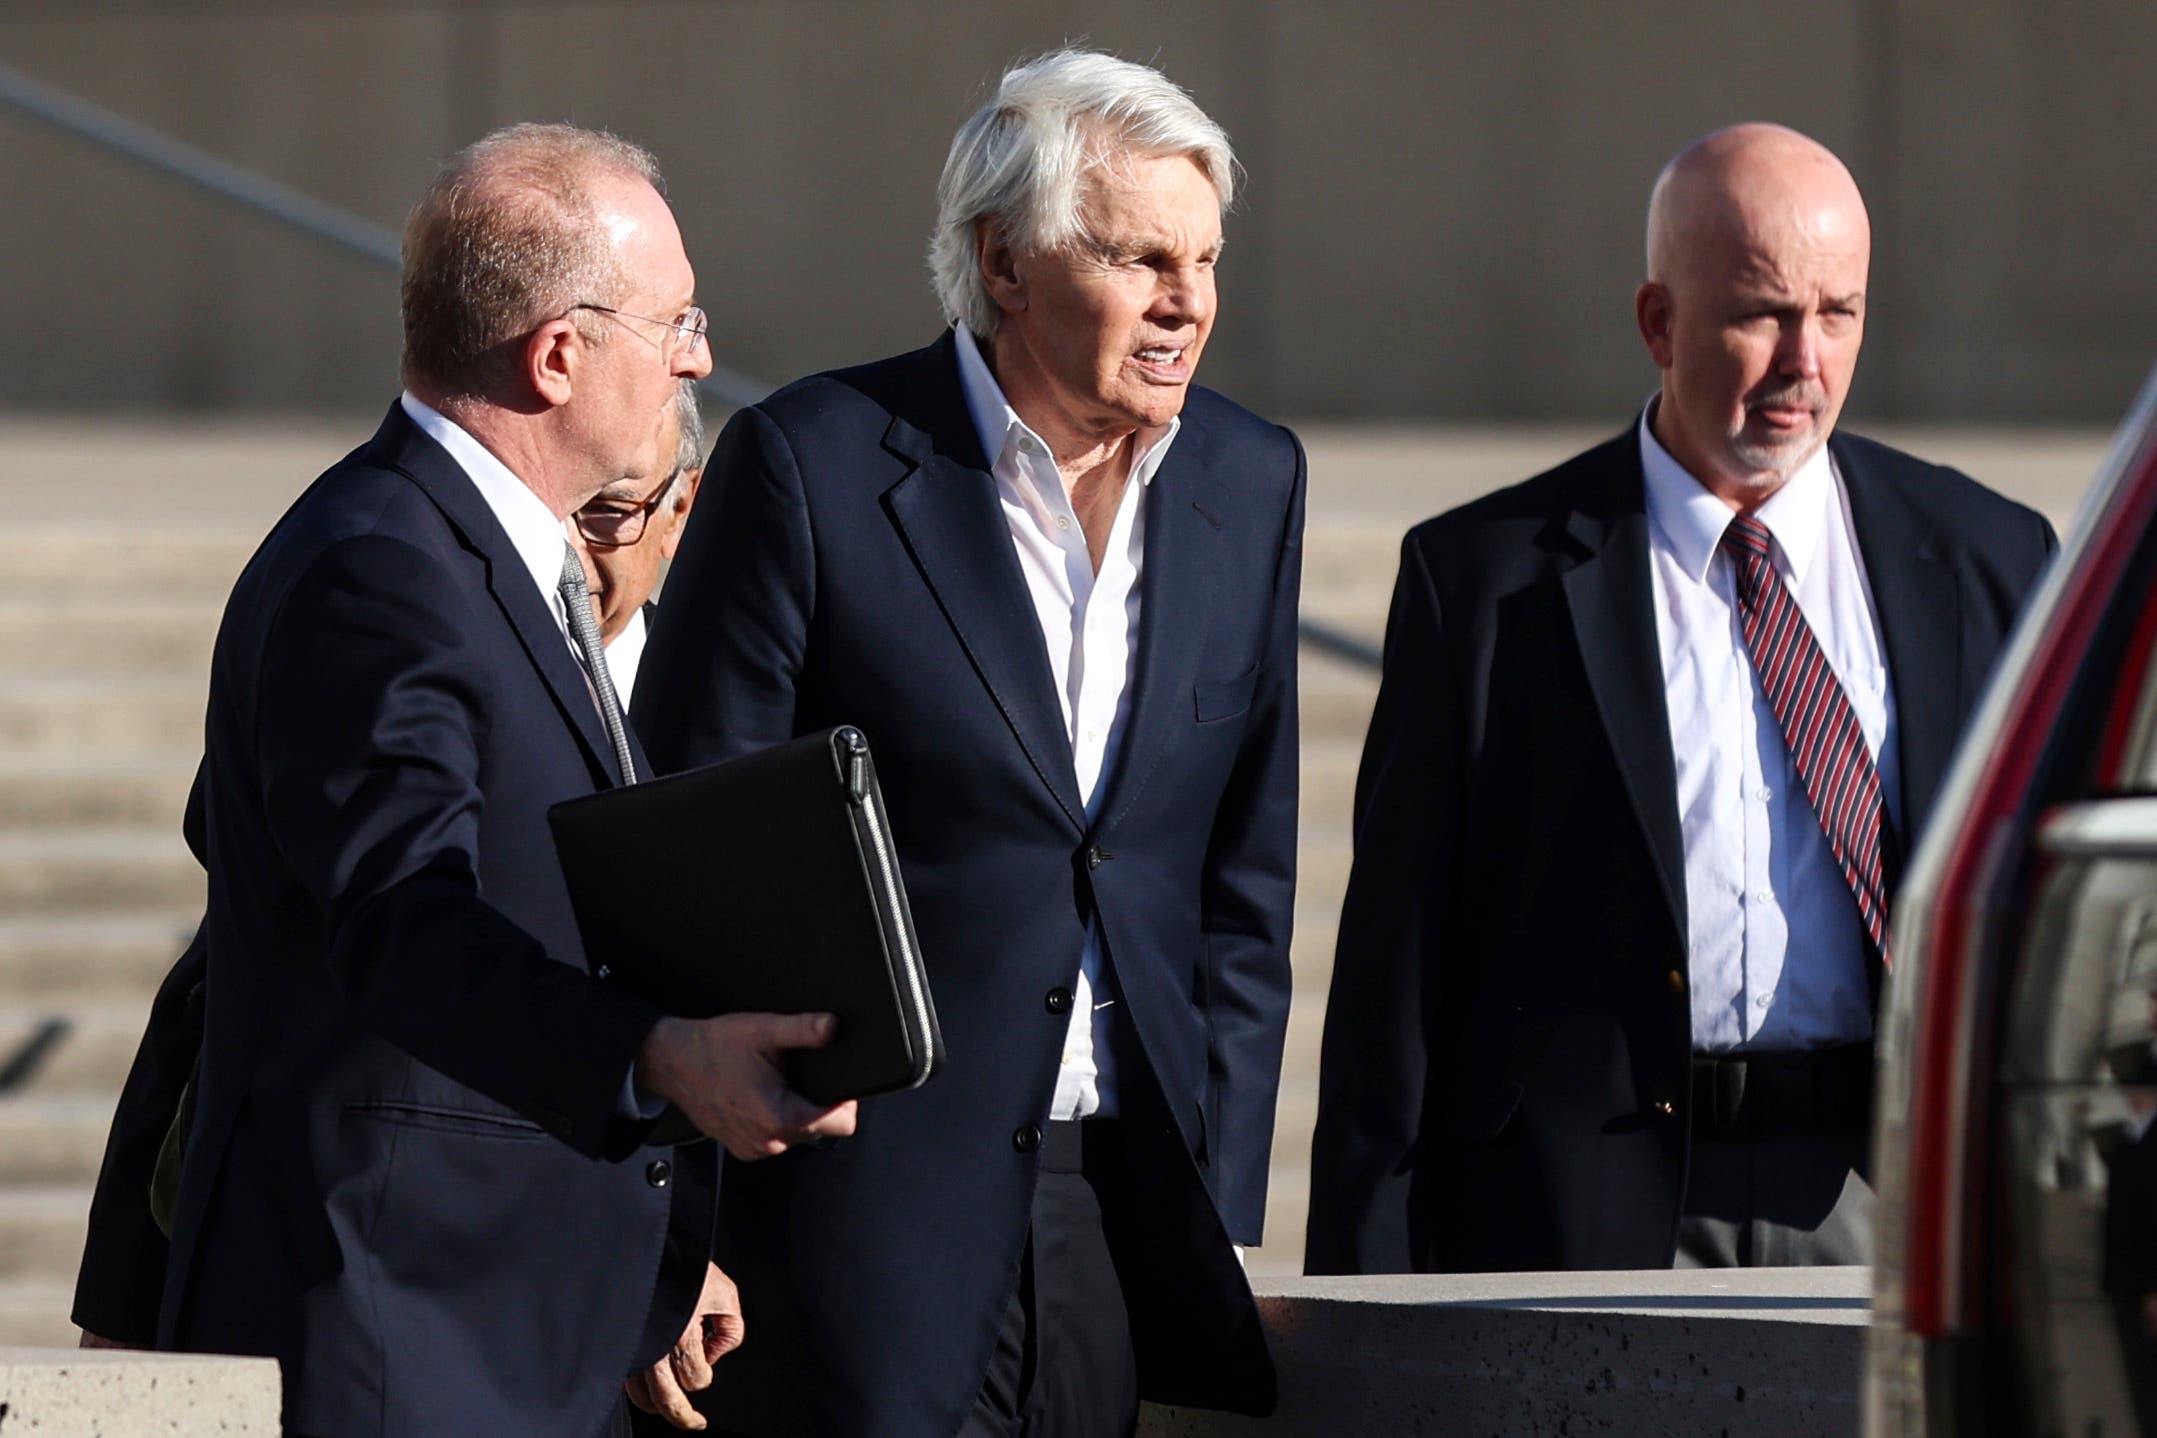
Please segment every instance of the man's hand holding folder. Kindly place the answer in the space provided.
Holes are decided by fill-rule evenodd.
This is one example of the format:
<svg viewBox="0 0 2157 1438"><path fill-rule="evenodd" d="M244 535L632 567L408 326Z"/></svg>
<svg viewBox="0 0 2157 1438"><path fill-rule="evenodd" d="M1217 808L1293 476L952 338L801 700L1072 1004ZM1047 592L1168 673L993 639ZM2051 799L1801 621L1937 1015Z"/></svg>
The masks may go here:
<svg viewBox="0 0 2157 1438"><path fill-rule="evenodd" d="M811 1139L847 1137L855 1131L858 1105L851 1099L824 1108L789 1088L782 1063L785 1050L824 1047L836 1033L838 1023L830 1013L736 1013L701 1019L664 1017L653 1027L639 1054L638 1073L643 1088L672 1102L698 1131L715 1139L736 1159L746 1161L777 1155L792 1144Z"/></svg>

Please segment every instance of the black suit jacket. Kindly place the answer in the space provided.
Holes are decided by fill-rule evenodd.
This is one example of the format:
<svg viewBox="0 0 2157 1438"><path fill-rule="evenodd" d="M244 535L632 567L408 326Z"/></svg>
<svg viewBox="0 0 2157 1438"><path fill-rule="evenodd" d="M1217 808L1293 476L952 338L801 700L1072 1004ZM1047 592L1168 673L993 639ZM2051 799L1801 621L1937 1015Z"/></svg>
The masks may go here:
<svg viewBox="0 0 2157 1438"><path fill-rule="evenodd" d="M751 1340L720 1365L709 1411L744 1431L950 1435L977 1395L1023 1250L1038 1156L1024 1137L1046 1121L1068 1017L1048 996L1073 984L1089 915L1098 915L1137 1049L1120 1060L1126 1111L1151 1144L1142 1217L1155 1293L1132 1304L1150 1394L1226 1406L1269 1407L1272 1375L1230 1239L1259 1240L1286 1012L1297 792L1295 646L1305 466L1294 437L1204 390L1191 392L1179 436L1147 492L1142 618L1127 731L1095 823L1086 819L1041 633L962 393L950 336L923 351L797 383L735 417L718 441L641 672L634 714L660 770L728 757L840 722L859 725L873 745L949 1055L949 1069L921 1090L866 1102L857 1136L833 1148L727 1170L718 1259L740 1284Z"/></svg>
<svg viewBox="0 0 2157 1438"><path fill-rule="evenodd" d="M164 1347L276 1355L284 1366L286 1424L309 1435L528 1432L587 1438L604 1424L623 1376L661 1355L690 1316L707 1252L715 1166L709 1151L638 1151L645 1124L628 1088L634 1058L656 1012L588 975L544 816L547 806L617 779L587 686L542 596L480 495L450 457L394 407L375 438L321 477L275 527L236 583L214 651L201 788L208 881L204 1046L158 1333Z"/></svg>
<svg viewBox="0 0 2157 1438"><path fill-rule="evenodd" d="M1648 528L1637 429L1540 476L1422 524L1408 534L1388 628L1384 676L1357 783L1355 859L1343 912L1324 1035L1306 1260L1311 1273L1667 1267L1672 1260L1688 1160L1690 1028L1683 852L1651 590ZM2054 546L2046 521L1957 474L1857 437L1836 435L1829 448L1845 482L1897 702L1902 816L1912 836L1923 826L1962 726L2024 599Z"/></svg>

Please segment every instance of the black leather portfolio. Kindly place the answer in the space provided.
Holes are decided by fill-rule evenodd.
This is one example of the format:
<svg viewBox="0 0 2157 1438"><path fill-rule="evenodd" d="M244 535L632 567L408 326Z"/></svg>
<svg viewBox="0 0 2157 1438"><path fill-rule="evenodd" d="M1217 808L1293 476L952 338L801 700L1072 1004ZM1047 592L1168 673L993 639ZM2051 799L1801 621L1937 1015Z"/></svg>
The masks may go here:
<svg viewBox="0 0 2157 1438"><path fill-rule="evenodd" d="M549 820L591 966L681 1017L698 1018L733 1012L833 1012L839 1028L829 1047L791 1052L787 1061L791 1086L815 1102L828 1103L919 1086L944 1061L941 1036L867 742L859 730L841 726L722 763L554 805Z"/></svg>

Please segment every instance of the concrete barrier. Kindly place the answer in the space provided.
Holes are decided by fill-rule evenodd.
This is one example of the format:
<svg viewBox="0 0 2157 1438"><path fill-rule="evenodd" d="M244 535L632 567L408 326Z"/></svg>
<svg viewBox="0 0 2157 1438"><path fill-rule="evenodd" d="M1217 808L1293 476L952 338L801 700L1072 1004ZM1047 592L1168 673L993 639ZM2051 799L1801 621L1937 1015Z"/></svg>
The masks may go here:
<svg viewBox="0 0 2157 1438"><path fill-rule="evenodd" d="M35 1434L43 1438L88 1438L92 1435L126 1435L130 1438L188 1438L212 1434L225 1438L278 1438L280 1410L279 1370L275 1360L114 1350L0 1347L0 1435Z"/></svg>
<svg viewBox="0 0 2157 1438"><path fill-rule="evenodd" d="M1268 1421L1149 1406L1139 1427L1144 1438L1336 1438L1340 1435L1497 1435L1502 1438L1591 1433L1613 1438L1719 1433L1724 1438L1842 1438L1859 1432L1861 1355L1869 1315L1870 1271L1862 1268L1410 1276L1265 1280L1256 1285L1280 1378L1280 1410Z"/></svg>

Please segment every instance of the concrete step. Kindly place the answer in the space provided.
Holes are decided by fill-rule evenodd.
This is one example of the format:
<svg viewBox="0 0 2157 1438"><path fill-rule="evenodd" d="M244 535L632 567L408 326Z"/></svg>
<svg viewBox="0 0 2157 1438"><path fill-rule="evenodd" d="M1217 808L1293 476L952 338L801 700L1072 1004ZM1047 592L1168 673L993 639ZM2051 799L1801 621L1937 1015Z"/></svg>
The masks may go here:
<svg viewBox="0 0 2157 1438"><path fill-rule="evenodd" d="M86 912L103 914L201 908L204 892L203 873L187 849L175 824L156 827L0 828L0 916Z"/></svg>
<svg viewBox="0 0 2157 1438"><path fill-rule="evenodd" d="M0 983L13 1003L28 1007L108 1000L145 1007L162 978L189 941L202 914L199 902L191 905L129 913L74 912L55 914L0 913Z"/></svg>
<svg viewBox="0 0 2157 1438"><path fill-rule="evenodd" d="M204 529L83 530L37 529L15 535L5 572L0 574L0 596L34 598L44 601L129 595L160 595L221 604L261 535L230 525Z"/></svg>
<svg viewBox="0 0 2157 1438"><path fill-rule="evenodd" d="M0 1192L26 1185L68 1184L91 1185L96 1179L117 1098L117 1089L105 1094L85 1093L0 1097Z"/></svg>
<svg viewBox="0 0 2157 1438"><path fill-rule="evenodd" d="M1341 737L1305 737L1300 751L1301 781L1299 820L1306 829L1315 824L1346 829L1353 819L1354 786L1361 752L1361 742Z"/></svg>
<svg viewBox="0 0 2157 1438"><path fill-rule="evenodd" d="M35 1062L0 1099L57 1096L91 1096L110 1106L122 1086L149 1013L148 996L80 998L58 993L46 1002L16 1000L0 1004L0 1071L35 1048ZM0 1152L0 1169L4 1169L7 1156Z"/></svg>
<svg viewBox="0 0 2157 1438"><path fill-rule="evenodd" d="M139 672L146 665L197 673L205 672L223 604L183 597L78 595L26 597L0 596L0 669Z"/></svg>
<svg viewBox="0 0 2157 1438"><path fill-rule="evenodd" d="M0 747L11 753L92 750L146 750L170 745L200 753L207 688L207 667L190 670L103 674L56 670L7 674L0 684Z"/></svg>
<svg viewBox="0 0 2157 1438"><path fill-rule="evenodd" d="M1291 1276L1302 1272L1305 1222L1308 1214L1308 1144L1298 1162L1284 1162L1277 1156L1269 1175L1265 1223L1265 1242L1259 1247L1246 1252L1247 1271L1254 1277Z"/></svg>
<svg viewBox="0 0 2157 1438"><path fill-rule="evenodd" d="M0 1283L22 1280L71 1283L79 1267L92 1188L86 1183L0 1186Z"/></svg>
<svg viewBox="0 0 2157 1438"><path fill-rule="evenodd" d="M22 1279L0 1282L0 1347L75 1347L81 1335L68 1319L73 1299L73 1278L66 1280L42 1279Z"/></svg>
<svg viewBox="0 0 2157 1438"><path fill-rule="evenodd" d="M8 825L103 825L134 824L178 830L198 760L195 749L124 751L90 749L0 751L0 814Z"/></svg>

